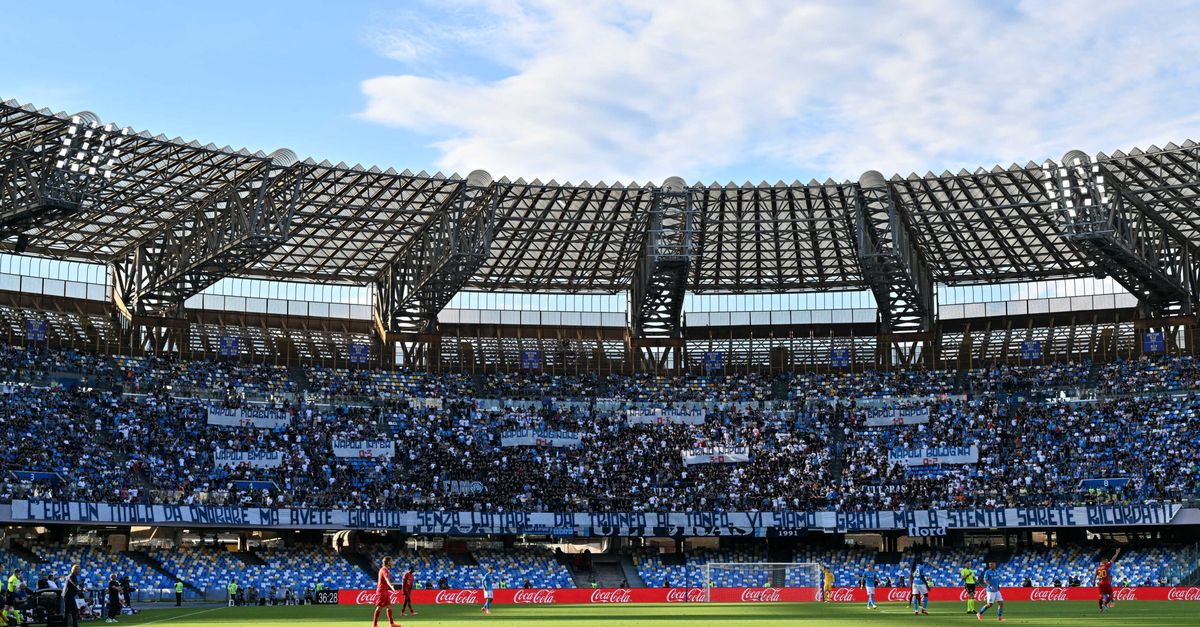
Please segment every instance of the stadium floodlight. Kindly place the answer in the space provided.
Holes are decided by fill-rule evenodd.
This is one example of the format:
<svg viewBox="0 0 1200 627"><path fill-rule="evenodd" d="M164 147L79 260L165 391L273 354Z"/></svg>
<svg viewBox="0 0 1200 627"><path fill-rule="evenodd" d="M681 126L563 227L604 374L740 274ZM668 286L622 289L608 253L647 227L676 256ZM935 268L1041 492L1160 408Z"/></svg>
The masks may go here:
<svg viewBox="0 0 1200 627"><path fill-rule="evenodd" d="M42 207L60 215L77 212L87 202L95 199L112 178L111 170L120 154L119 146L128 135L128 129L119 130L112 124L101 126L99 118L91 112L80 112L72 117L62 137L53 166L38 183Z"/></svg>

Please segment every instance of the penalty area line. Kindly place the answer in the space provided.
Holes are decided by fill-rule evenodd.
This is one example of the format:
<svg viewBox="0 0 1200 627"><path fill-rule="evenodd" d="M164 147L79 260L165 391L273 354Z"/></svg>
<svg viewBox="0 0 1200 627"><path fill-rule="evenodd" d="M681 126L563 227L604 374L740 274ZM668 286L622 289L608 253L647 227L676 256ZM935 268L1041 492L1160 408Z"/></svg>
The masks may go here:
<svg viewBox="0 0 1200 627"><path fill-rule="evenodd" d="M175 616L168 618L142 623L138 623L138 625L148 625L165 623L181 619L224 609L226 609L226 605L221 607L213 608L208 609Z"/></svg>

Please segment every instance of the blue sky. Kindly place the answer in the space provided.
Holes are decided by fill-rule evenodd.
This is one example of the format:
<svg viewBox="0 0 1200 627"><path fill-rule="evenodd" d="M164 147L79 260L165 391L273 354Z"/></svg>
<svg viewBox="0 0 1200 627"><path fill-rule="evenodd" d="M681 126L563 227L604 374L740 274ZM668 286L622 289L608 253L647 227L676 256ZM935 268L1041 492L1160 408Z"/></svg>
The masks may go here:
<svg viewBox="0 0 1200 627"><path fill-rule="evenodd" d="M304 157L404 168L466 172L477 167L515 178L660 181L671 174L702 181L853 179L870 167L888 174L1057 158L1072 147L1094 152L1199 137L1200 11L1195 3L923 1L918 3L820 2L583 1L454 0L446 2L113 2L5 3L0 28L0 96L70 112L88 108L106 121L188 139L267 151L286 146Z"/></svg>

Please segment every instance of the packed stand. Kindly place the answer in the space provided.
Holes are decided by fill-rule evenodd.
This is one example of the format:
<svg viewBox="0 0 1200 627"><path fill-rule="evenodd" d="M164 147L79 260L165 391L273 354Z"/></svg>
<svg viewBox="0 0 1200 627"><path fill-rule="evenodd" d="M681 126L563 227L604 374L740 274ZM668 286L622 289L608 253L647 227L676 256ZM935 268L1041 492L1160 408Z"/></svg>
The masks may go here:
<svg viewBox="0 0 1200 627"><path fill-rule="evenodd" d="M1103 394L1133 394L1156 393L1167 391L1191 391L1200 389L1200 366L1194 358L1187 356L1156 357L1145 357L1129 360L1120 360L1104 365L1098 373L1097 387Z"/></svg>
<svg viewBox="0 0 1200 627"><path fill-rule="evenodd" d="M724 376L703 376L691 375L676 377L645 375L624 376L620 375L608 375L606 379L607 395L613 399L641 403L668 403L693 402L716 403L745 403L771 400L772 396L772 379L755 373Z"/></svg>
<svg viewBox="0 0 1200 627"><path fill-rule="evenodd" d="M972 393L984 393L1026 392L1051 388L1080 388L1088 385L1092 370L1092 363L1068 363L1025 366L1000 365L970 370L967 374L968 388Z"/></svg>
<svg viewBox="0 0 1200 627"><path fill-rule="evenodd" d="M410 372L403 370L390 371L375 369L348 369L328 368L312 364L304 369L307 380L307 394L317 401L359 401L413 398L461 398L475 396L474 383L469 375L454 373L435 374Z"/></svg>
<svg viewBox="0 0 1200 627"><path fill-rule="evenodd" d="M207 424L210 400L181 397L174 383L255 382L251 389L288 389L278 369L191 362L160 367L146 359L122 362L142 393L125 395L105 388L5 385L0 396L0 435L13 444L0 453L0 499L38 498L88 501L390 509L585 511L743 511L1040 505L1131 502L1187 498L1196 494L1200 477L1200 399L1184 394L1110 397L1088 402L1017 403L989 394L963 396L954 390L954 373L934 372L797 375L791 384L795 402L736 403L735 399L768 399L772 380L753 376L608 379L608 393L628 400L712 400L698 424L632 424L625 410L601 403L536 403L527 409L484 407L474 398L470 376L386 373L402 394L369 402L281 399L267 405L246 403L287 419L275 429ZM0 352L0 367L14 380L42 380L52 367L102 368L96 360L67 351L30 351L8 348ZM977 445L979 463L908 466L887 463L890 449ZM551 388L568 394L586 381L532 375L524 388L518 374L484 380L490 390L523 394ZM750 461L687 465L683 452L702 447L747 447ZM382 439L394 444L394 458L336 454L332 442ZM310 369L309 373L335 397L349 373L362 372L376 387L383 372ZM567 445L505 445L505 434L522 430L563 435ZM866 425L869 416L900 410L928 412L927 423ZM263 452L278 453L278 466L217 463L217 454ZM1156 363L1175 372L1191 361L1171 358L1142 364L1143 371ZM1186 376L1154 378L1169 387ZM1000 381L1012 371L991 370Z"/></svg>

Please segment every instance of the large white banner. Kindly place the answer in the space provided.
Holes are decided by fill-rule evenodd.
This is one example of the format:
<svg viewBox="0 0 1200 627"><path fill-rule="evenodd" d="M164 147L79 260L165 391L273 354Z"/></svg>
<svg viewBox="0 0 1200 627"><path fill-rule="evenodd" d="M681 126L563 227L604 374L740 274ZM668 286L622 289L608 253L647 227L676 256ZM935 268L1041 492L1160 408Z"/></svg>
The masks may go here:
<svg viewBox="0 0 1200 627"><path fill-rule="evenodd" d="M680 424L699 425L705 422L706 410L702 408L696 409L666 409L654 408L652 409L627 409L627 416L628 424L634 425L641 424Z"/></svg>
<svg viewBox="0 0 1200 627"><path fill-rule="evenodd" d="M924 424L930 422L930 407L925 407L895 408L878 407L866 408L865 413L865 426L882 426Z"/></svg>
<svg viewBox="0 0 1200 627"><path fill-rule="evenodd" d="M281 466L284 455L281 451L271 451L252 450L248 451L214 451L214 466L221 467L227 465L235 467L245 465L256 468L269 468Z"/></svg>
<svg viewBox="0 0 1200 627"><path fill-rule="evenodd" d="M272 408L251 406L233 409L216 406L208 406L207 423L211 425L215 425L269 429L286 428L290 423L290 417L286 412Z"/></svg>
<svg viewBox="0 0 1200 627"><path fill-rule="evenodd" d="M750 462L750 456L748 446L713 446L688 449L683 450L683 461L685 465L712 464L723 464Z"/></svg>
<svg viewBox="0 0 1200 627"><path fill-rule="evenodd" d="M358 440L354 441L342 440L332 440L332 446L335 457L346 458L389 458L394 456L395 446L394 441L382 440Z"/></svg>
<svg viewBox="0 0 1200 627"><path fill-rule="evenodd" d="M939 510L870 511L683 512L615 512L611 513L488 511L339 510L296 508L245 508L230 506L121 504L18 500L0 506L0 521L21 523L46 522L103 525L254 527L305 529L394 529L404 533L422 535L517 535L527 533L545 533L546 529L571 528L581 535L659 537L764 535L770 529L786 535L801 530L878 530L945 527L953 529L1042 528L1192 524L1200 512L1177 503L1150 503L1135 505L1117 505Z"/></svg>
<svg viewBox="0 0 1200 627"><path fill-rule="evenodd" d="M942 464L971 464L978 463L979 457L979 452L976 444L966 447L926 447L911 449L897 449L889 451L888 460L890 464L901 464L907 466L918 466Z"/></svg>
<svg viewBox="0 0 1200 627"><path fill-rule="evenodd" d="M575 432L527 429L505 431L501 435L501 447L538 446L543 446L559 448L576 448L582 446L582 438L580 433Z"/></svg>

